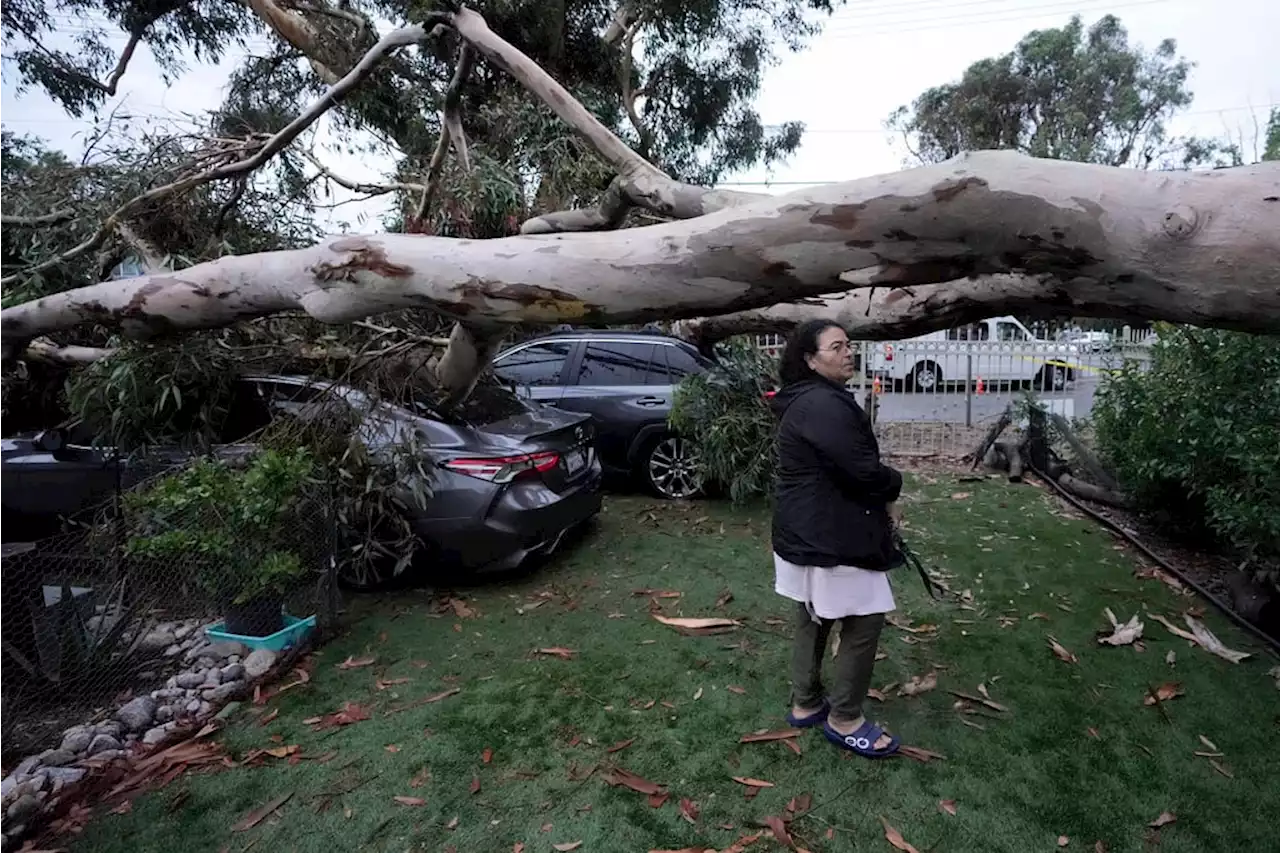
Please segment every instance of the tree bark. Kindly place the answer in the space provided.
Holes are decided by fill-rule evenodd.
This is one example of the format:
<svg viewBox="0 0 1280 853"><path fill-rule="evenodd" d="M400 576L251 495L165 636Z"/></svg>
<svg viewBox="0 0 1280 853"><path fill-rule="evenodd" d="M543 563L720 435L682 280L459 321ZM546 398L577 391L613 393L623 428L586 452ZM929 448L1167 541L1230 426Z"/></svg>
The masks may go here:
<svg viewBox="0 0 1280 853"><path fill-rule="evenodd" d="M243 318L300 310L327 323L347 322L406 306L435 310L478 327L528 322L631 323L740 311L823 294L843 286L876 287L887 315L863 328L869 337L909 336L999 314L1039 308L1089 315L1178 322L1264 333L1280 333L1280 202L1280 162L1202 173L1154 173L1032 158L1011 152L971 153L946 162L757 201L691 219L614 232L523 236L483 241L409 235L335 236L307 249L224 258L185 270L93 285L0 311L6 358L32 337L91 324L112 325L136 336L227 325Z"/></svg>

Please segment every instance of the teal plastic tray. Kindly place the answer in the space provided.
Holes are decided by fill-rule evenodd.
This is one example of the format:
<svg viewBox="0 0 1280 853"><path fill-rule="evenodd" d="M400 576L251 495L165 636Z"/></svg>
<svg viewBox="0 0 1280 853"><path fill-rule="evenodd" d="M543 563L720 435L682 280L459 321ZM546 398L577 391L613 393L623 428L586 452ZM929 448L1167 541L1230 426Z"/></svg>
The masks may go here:
<svg viewBox="0 0 1280 853"><path fill-rule="evenodd" d="M272 651L279 651L296 645L308 636L316 627L317 619L315 615L304 618L295 617L285 613L284 617L285 627L270 635L263 637L255 637L239 635L224 631L225 621L219 622L207 628L205 633L211 640L239 642L252 649L264 649Z"/></svg>

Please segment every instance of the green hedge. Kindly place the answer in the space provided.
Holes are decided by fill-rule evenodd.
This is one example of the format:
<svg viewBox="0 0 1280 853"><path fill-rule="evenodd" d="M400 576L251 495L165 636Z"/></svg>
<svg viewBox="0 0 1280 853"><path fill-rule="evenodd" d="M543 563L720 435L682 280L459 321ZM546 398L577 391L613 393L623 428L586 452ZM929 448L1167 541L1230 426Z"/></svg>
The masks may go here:
<svg viewBox="0 0 1280 853"><path fill-rule="evenodd" d="M1143 508L1155 512L1185 530L1207 532L1226 546L1262 560L1280 556L1280 338L1221 331L1161 326L1149 372L1131 364L1105 381L1093 410L1099 449L1135 501Z"/></svg>

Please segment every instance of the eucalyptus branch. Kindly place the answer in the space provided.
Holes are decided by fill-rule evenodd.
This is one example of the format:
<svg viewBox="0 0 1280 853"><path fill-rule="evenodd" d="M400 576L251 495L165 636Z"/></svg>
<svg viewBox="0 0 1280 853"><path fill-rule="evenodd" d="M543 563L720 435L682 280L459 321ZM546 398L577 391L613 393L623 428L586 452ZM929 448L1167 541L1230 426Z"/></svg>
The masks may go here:
<svg viewBox="0 0 1280 853"><path fill-rule="evenodd" d="M21 272L0 279L0 285L13 284L28 276L53 268L98 248L129 214L143 205L217 181L249 174L258 169L291 143L304 131L372 73L384 58L400 48L420 42L425 38L425 31L420 25L409 25L393 31L385 36L365 54L356 66L289 124L264 142L252 156L207 170L152 189L126 202L109 215L93 235L71 249Z"/></svg>
<svg viewBox="0 0 1280 853"><path fill-rule="evenodd" d="M451 143L464 172L470 172L468 145L461 121L461 102L462 90L474 64L474 53L470 45L464 42L460 48L454 74L445 93L440 134L437 144L429 165L425 183L413 220L419 223L424 219L437 191L447 151Z"/></svg>

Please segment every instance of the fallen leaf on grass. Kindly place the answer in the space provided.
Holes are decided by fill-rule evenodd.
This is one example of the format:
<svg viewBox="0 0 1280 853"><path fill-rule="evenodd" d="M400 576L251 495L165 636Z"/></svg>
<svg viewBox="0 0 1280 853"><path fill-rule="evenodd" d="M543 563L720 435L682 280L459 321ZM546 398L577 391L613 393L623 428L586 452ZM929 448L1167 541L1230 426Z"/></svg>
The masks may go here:
<svg viewBox="0 0 1280 853"><path fill-rule="evenodd" d="M881 815L880 820L883 826L886 840L894 847L906 853L919 853L918 849L906 841L898 830L890 825L885 818Z"/></svg>
<svg viewBox="0 0 1280 853"><path fill-rule="evenodd" d="M1112 627L1112 634L1098 637L1099 644L1106 644L1114 646L1129 645L1142 637L1144 625L1136 613L1124 625L1119 622L1110 608L1105 608L1104 613Z"/></svg>
<svg viewBox="0 0 1280 853"><path fill-rule="evenodd" d="M285 758L298 752L299 748L297 744L272 748L264 750L265 754L269 755L276 758Z"/></svg>
<svg viewBox="0 0 1280 853"><path fill-rule="evenodd" d="M746 786L754 788L770 788L775 787L773 783L767 781L746 777L733 776L733 780L738 782Z"/></svg>
<svg viewBox="0 0 1280 853"><path fill-rule="evenodd" d="M377 679L375 683L375 688L381 691L399 685L409 683L411 679L404 677L390 679Z"/></svg>
<svg viewBox="0 0 1280 853"><path fill-rule="evenodd" d="M232 832L241 832L249 830L256 826L286 803L293 796L293 792L289 791L277 797L258 809L251 812L240 821L232 827Z"/></svg>
<svg viewBox="0 0 1280 853"><path fill-rule="evenodd" d="M409 783L410 787L416 789L429 782L431 778L431 774L428 768L424 767L413 776Z"/></svg>
<svg viewBox="0 0 1280 853"><path fill-rule="evenodd" d="M1238 663L1250 657L1249 653L1235 651L1228 648L1203 624L1189 615L1184 614L1184 620L1191 629L1197 643L1206 650L1233 663Z"/></svg>
<svg viewBox="0 0 1280 853"><path fill-rule="evenodd" d="M873 688L869 688L867 692L868 697L881 702L886 701L886 698L880 690Z"/></svg>
<svg viewBox="0 0 1280 853"><path fill-rule="evenodd" d="M909 681L900 686L898 692L898 696L916 696L932 690L937 687L937 676L936 672L931 672L923 676L912 676Z"/></svg>
<svg viewBox="0 0 1280 853"><path fill-rule="evenodd" d="M726 588L720 595L717 600L715 605L716 609L720 609L724 607L733 600L734 597L732 592Z"/></svg>
<svg viewBox="0 0 1280 853"><path fill-rule="evenodd" d="M1177 817L1172 813L1168 811L1164 811L1154 820L1148 824L1149 827L1154 828L1159 828L1175 822Z"/></svg>
<svg viewBox="0 0 1280 853"><path fill-rule="evenodd" d="M422 798L398 795L393 797L394 801L402 805L409 806L423 806L426 804L426 800Z"/></svg>
<svg viewBox="0 0 1280 853"><path fill-rule="evenodd" d="M670 796L668 792L664 791L661 791L650 795L649 794L648 801L649 806L656 809L662 807Z"/></svg>
<svg viewBox="0 0 1280 853"><path fill-rule="evenodd" d="M1092 737L1096 739L1100 739L1100 735L1098 731L1095 727L1091 726L1087 728L1087 733Z"/></svg>
<svg viewBox="0 0 1280 853"><path fill-rule="evenodd" d="M1231 771L1214 759L1209 759L1209 762L1217 772L1227 778L1235 778L1231 772Z"/></svg>
<svg viewBox="0 0 1280 853"><path fill-rule="evenodd" d="M322 718L311 718L313 730L317 731L328 728L348 725L371 719L369 711L356 703L348 702L339 711Z"/></svg>
<svg viewBox="0 0 1280 853"><path fill-rule="evenodd" d="M525 850L525 846L523 842L516 842L513 846L512 853L524 853Z"/></svg>
<svg viewBox="0 0 1280 853"><path fill-rule="evenodd" d="M1200 742L1213 752L1220 752L1219 748L1211 741L1203 735L1198 735Z"/></svg>
<svg viewBox="0 0 1280 853"><path fill-rule="evenodd" d="M575 650L561 647L553 647L549 648L536 649L536 653L540 655L556 656L566 660L572 660L577 653Z"/></svg>
<svg viewBox="0 0 1280 853"><path fill-rule="evenodd" d="M1068 846L1069 842L1069 837L1064 835L1060 835L1057 840L1057 845L1060 847L1064 847Z"/></svg>
<svg viewBox="0 0 1280 853"><path fill-rule="evenodd" d="M273 709L273 710L258 720L258 724L260 727L265 726L278 717L279 713L279 709Z"/></svg>
<svg viewBox="0 0 1280 853"><path fill-rule="evenodd" d="M782 818L775 815L771 815L764 818L764 822L771 831L775 839L781 844L788 847L793 847L794 843L790 835Z"/></svg>
<svg viewBox="0 0 1280 853"><path fill-rule="evenodd" d="M1157 614L1149 614L1151 618L1163 625L1171 633L1181 638L1198 644L1198 640L1194 634L1184 630L1174 625L1167 619L1161 615Z"/></svg>
<svg viewBox="0 0 1280 853"><path fill-rule="evenodd" d="M1053 636L1049 636L1048 639L1050 647L1057 658L1064 662L1074 664L1078 662L1077 657L1058 642Z"/></svg>
<svg viewBox="0 0 1280 853"><path fill-rule="evenodd" d="M493 750L486 747L482 753L482 762L487 765L491 763L493 755Z"/></svg>
<svg viewBox="0 0 1280 853"><path fill-rule="evenodd" d="M1094 853L1107 853L1107 849L1105 844L1101 840L1095 841Z"/></svg>
<svg viewBox="0 0 1280 853"><path fill-rule="evenodd" d="M1150 692L1144 699L1144 705L1150 706L1155 704L1159 701L1168 701L1185 695L1181 683L1175 682L1167 682L1157 687L1153 696Z"/></svg>
<svg viewBox="0 0 1280 853"><path fill-rule="evenodd" d="M583 842L580 839L579 841L555 844L552 845L554 850L564 853L575 850L581 846Z"/></svg>
<svg viewBox="0 0 1280 853"><path fill-rule="evenodd" d="M642 794L651 795L663 792L663 786L649 781L620 767L615 767L602 777L605 783L615 787L622 786Z"/></svg>
<svg viewBox="0 0 1280 853"><path fill-rule="evenodd" d="M133 808L133 800L125 800L113 809L111 809L109 813L115 815L124 815L130 813Z"/></svg>
<svg viewBox="0 0 1280 853"><path fill-rule="evenodd" d="M446 824L446 829L451 830L455 830L459 824L459 817L455 816Z"/></svg>
<svg viewBox="0 0 1280 853"><path fill-rule="evenodd" d="M812 796L807 793L791 799L786 806L785 811L789 816L788 821L799 815L803 814L809 811L812 806Z"/></svg>
<svg viewBox="0 0 1280 853"><path fill-rule="evenodd" d="M462 600L454 598L450 598L448 604L458 618L470 618L475 616L476 612Z"/></svg>
<svg viewBox="0 0 1280 853"><path fill-rule="evenodd" d="M696 822L700 813L698 805L693 801L686 797L681 799L679 805L680 816L691 824Z"/></svg>
<svg viewBox="0 0 1280 853"><path fill-rule="evenodd" d="M945 760L945 755L923 748L906 745L899 746L899 753L903 755L914 759L923 763L927 763L934 759Z"/></svg>
<svg viewBox="0 0 1280 853"><path fill-rule="evenodd" d="M663 624L691 634L709 634L720 633L738 627L741 623L733 619L709 617L703 618L667 617L654 612L651 617Z"/></svg>
<svg viewBox="0 0 1280 853"><path fill-rule="evenodd" d="M957 816L957 811L955 800L941 800L939 803L940 810L952 816Z"/></svg>
<svg viewBox="0 0 1280 853"><path fill-rule="evenodd" d="M784 746L797 755L802 755L802 750L798 743L793 739L786 739L781 741Z"/></svg>
<svg viewBox="0 0 1280 853"><path fill-rule="evenodd" d="M353 656L349 656L342 662L334 666L342 670L347 670L369 666L375 663L377 659L376 656L371 656L359 658Z"/></svg>
<svg viewBox="0 0 1280 853"><path fill-rule="evenodd" d="M967 499L971 497L971 493L965 492L952 493L951 498L953 500L962 500Z"/></svg>
<svg viewBox="0 0 1280 853"><path fill-rule="evenodd" d="M605 753L615 753L627 748L635 742L636 738L632 738L616 743L607 749Z"/></svg>
<svg viewBox="0 0 1280 853"><path fill-rule="evenodd" d="M1165 660L1166 664L1170 666L1174 666L1176 662L1176 654L1173 650L1169 650L1165 656Z"/></svg>
<svg viewBox="0 0 1280 853"><path fill-rule="evenodd" d="M1004 712L1008 710L1006 706L987 698L971 695L960 691L952 690L946 691L955 697L971 702L978 703L994 710Z"/></svg>
<svg viewBox="0 0 1280 853"><path fill-rule="evenodd" d="M727 691L740 695L745 695L747 691L743 687L734 685L730 685L726 687Z"/></svg>
<svg viewBox="0 0 1280 853"><path fill-rule="evenodd" d="M400 746L393 744L391 744L384 747L386 752L394 754L400 752Z"/></svg>
<svg viewBox="0 0 1280 853"><path fill-rule="evenodd" d="M693 698L696 702L698 700L703 696L704 690L702 687L699 687L695 693L694 692Z"/></svg>
<svg viewBox="0 0 1280 853"><path fill-rule="evenodd" d="M802 729L792 728L772 731L757 732L745 735L740 738L740 743L748 743L774 741L797 737L803 734Z"/></svg>

